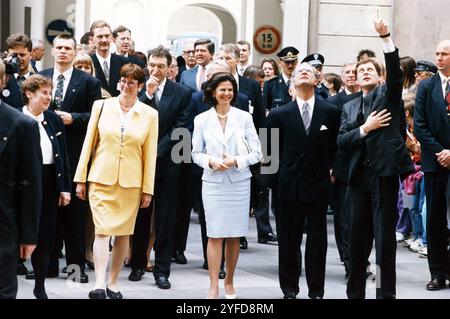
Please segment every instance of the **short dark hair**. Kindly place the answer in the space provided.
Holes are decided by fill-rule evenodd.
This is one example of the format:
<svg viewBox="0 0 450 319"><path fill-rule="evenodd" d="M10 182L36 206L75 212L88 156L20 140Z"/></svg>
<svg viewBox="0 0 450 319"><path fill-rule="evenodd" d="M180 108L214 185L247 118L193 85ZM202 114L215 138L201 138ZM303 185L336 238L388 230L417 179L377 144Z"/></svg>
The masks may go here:
<svg viewBox="0 0 450 319"><path fill-rule="evenodd" d="M38 74L36 74L29 77L29 78L24 81L22 88L22 95L24 103L26 106L29 102L29 100L27 96L26 97L26 92L31 92L33 93L43 87L48 87L52 88L53 84L52 79L49 78Z"/></svg>
<svg viewBox="0 0 450 319"><path fill-rule="evenodd" d="M145 74L141 67L135 64L129 63L123 66L120 71L120 77L127 78L133 78L133 79L138 81L139 85L145 82Z"/></svg>
<svg viewBox="0 0 450 319"><path fill-rule="evenodd" d="M234 105L236 103L238 96L238 90L237 83L234 77L229 73L217 73L212 76L210 80L206 82L204 89L204 96L203 100L205 103L214 107L217 105L218 101L213 95L215 91L220 84L224 82L231 82L233 89L233 98L230 105Z"/></svg>
<svg viewBox="0 0 450 319"><path fill-rule="evenodd" d="M74 49L76 49L77 45L77 41L76 40L72 35L68 34L61 34L57 36L56 36L54 40L53 41L53 46L55 42L55 41L59 39L64 40L69 40L73 41L74 45Z"/></svg>
<svg viewBox="0 0 450 319"><path fill-rule="evenodd" d="M415 74L414 70L417 66L416 61L410 56L400 57L400 66L403 72L404 76L404 80L403 87L406 88L410 88L415 82Z"/></svg>
<svg viewBox="0 0 450 319"><path fill-rule="evenodd" d="M244 40L241 40L239 41L235 44L240 45L244 45L248 46L249 50L251 50L251 45L248 41Z"/></svg>
<svg viewBox="0 0 450 319"><path fill-rule="evenodd" d="M129 31L131 35L131 30L128 28L122 25L114 29L113 33L112 33L115 40L118 36L118 33Z"/></svg>
<svg viewBox="0 0 450 319"><path fill-rule="evenodd" d="M338 93L341 88L343 83L341 78L338 74L332 73L327 73L323 75L324 80L332 84L333 85L333 89Z"/></svg>
<svg viewBox="0 0 450 319"><path fill-rule="evenodd" d="M243 76L251 79L256 80L257 77L259 77L263 79L265 78L265 74L261 67L256 66L252 65L245 69Z"/></svg>
<svg viewBox="0 0 450 319"><path fill-rule="evenodd" d="M18 46L21 46L26 48L30 53L32 50L33 44L29 37L25 34L19 33L15 33L8 37L6 41L6 50L13 49Z"/></svg>
<svg viewBox="0 0 450 319"><path fill-rule="evenodd" d="M93 33L91 32L87 32L81 37L80 41L80 45L81 44L89 45L89 41L92 36L93 38Z"/></svg>
<svg viewBox="0 0 450 319"><path fill-rule="evenodd" d="M361 61L359 60L363 59L363 56L367 56L369 58L376 58L376 56L375 52L369 49L364 49L360 51L359 52L357 56L357 61Z"/></svg>
<svg viewBox="0 0 450 319"><path fill-rule="evenodd" d="M369 63L371 63L375 66L378 76L381 76L383 72L382 71L382 67L377 59L373 58L366 58L368 59L364 59L357 62L356 67L356 71L362 65Z"/></svg>
<svg viewBox="0 0 450 319"><path fill-rule="evenodd" d="M166 58L167 62L167 66L170 66L172 63L172 56L169 51L169 50L164 47L161 45L153 49L148 52L148 60L150 60L150 57L165 58Z"/></svg>
<svg viewBox="0 0 450 319"><path fill-rule="evenodd" d="M215 51L215 44L209 39L198 39L194 44L194 51L198 45L207 45L207 48L211 55L214 55Z"/></svg>
<svg viewBox="0 0 450 319"><path fill-rule="evenodd" d="M144 65L147 65L147 57L144 53L139 51L135 51L132 55L134 57L135 57L144 63Z"/></svg>

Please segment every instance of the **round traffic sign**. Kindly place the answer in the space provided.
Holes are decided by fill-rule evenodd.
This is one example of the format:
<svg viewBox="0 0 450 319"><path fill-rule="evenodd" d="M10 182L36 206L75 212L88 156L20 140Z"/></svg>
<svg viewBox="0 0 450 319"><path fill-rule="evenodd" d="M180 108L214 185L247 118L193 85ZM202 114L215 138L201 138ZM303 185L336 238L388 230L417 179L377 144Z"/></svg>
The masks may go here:
<svg viewBox="0 0 450 319"><path fill-rule="evenodd" d="M269 25L265 25L257 29L254 35L254 44L255 48L259 53L268 55L277 52L281 45L281 33L274 27Z"/></svg>

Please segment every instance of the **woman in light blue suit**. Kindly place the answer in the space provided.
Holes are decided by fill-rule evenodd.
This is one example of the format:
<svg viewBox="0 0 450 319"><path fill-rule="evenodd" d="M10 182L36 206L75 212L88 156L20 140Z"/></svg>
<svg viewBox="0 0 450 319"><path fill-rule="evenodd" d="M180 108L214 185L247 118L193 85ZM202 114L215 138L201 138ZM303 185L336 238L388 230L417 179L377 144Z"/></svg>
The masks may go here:
<svg viewBox="0 0 450 319"><path fill-rule="evenodd" d="M249 167L261 161L262 157L261 146L251 115L231 106L235 103L237 96L237 84L233 76L228 73L217 73L206 84L204 101L214 107L196 117L194 122L193 147L192 156L195 163L204 169L202 195L205 210L207 229L207 234L209 238L207 252L210 277L210 288L207 298L216 299L219 295L218 277L222 253L222 245L226 238L225 256L227 276L225 280L225 298L233 300L236 296L233 280L240 249L239 244L239 238L246 235L248 228L250 197L250 183L251 173Z"/></svg>

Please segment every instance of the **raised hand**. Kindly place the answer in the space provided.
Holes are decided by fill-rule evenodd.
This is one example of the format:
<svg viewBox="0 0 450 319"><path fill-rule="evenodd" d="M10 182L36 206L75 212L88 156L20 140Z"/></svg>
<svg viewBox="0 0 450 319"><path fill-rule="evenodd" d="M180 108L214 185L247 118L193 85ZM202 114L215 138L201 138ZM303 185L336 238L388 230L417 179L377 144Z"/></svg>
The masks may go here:
<svg viewBox="0 0 450 319"><path fill-rule="evenodd" d="M374 24L376 32L381 36L382 36L386 35L390 33L389 28L389 26L385 20L381 19L378 19L374 21Z"/></svg>

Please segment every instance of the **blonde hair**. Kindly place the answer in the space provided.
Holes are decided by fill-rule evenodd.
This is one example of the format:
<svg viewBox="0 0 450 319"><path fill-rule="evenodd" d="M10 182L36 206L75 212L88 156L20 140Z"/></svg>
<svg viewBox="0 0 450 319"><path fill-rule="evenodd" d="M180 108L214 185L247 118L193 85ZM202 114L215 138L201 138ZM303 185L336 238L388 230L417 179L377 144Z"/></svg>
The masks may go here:
<svg viewBox="0 0 450 319"><path fill-rule="evenodd" d="M73 65L75 66L79 64L88 64L90 67L92 71L91 75L95 76L95 70L92 58L87 54L86 53L82 53L84 54L77 55L74 60Z"/></svg>

